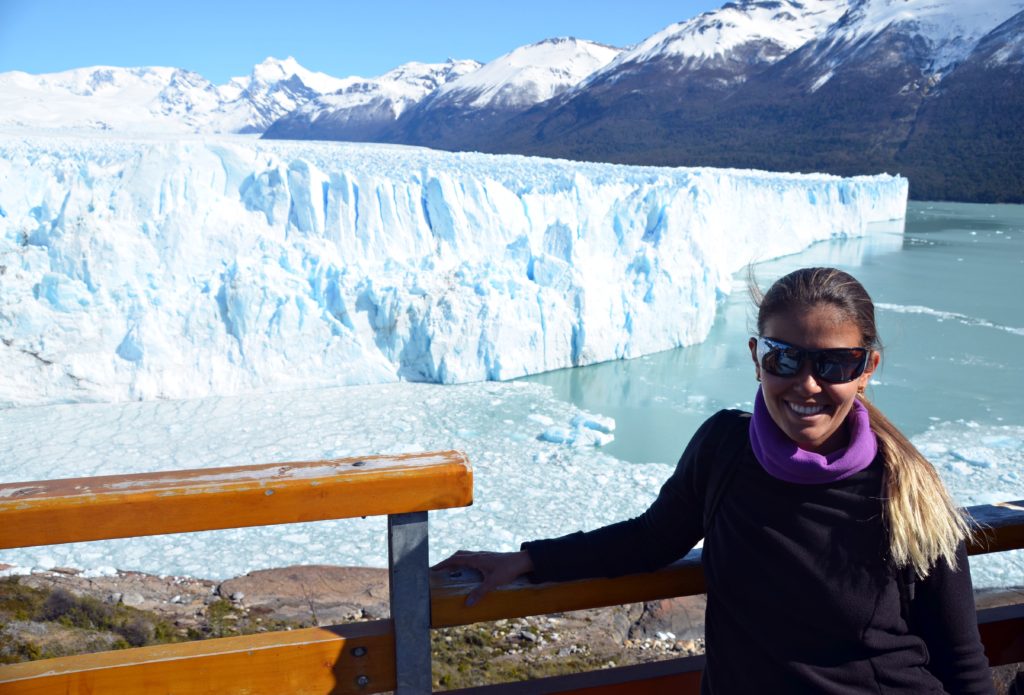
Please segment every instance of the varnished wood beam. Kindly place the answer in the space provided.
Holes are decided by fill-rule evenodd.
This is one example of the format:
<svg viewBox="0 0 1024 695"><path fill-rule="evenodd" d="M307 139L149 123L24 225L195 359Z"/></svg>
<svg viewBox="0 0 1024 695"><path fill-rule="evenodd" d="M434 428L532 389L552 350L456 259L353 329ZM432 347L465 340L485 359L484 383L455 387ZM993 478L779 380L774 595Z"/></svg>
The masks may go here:
<svg viewBox="0 0 1024 695"><path fill-rule="evenodd" d="M987 505L968 507L967 511L972 519L975 537L968 547L969 553L973 555L1024 548L1024 499Z"/></svg>
<svg viewBox="0 0 1024 695"><path fill-rule="evenodd" d="M597 578L555 583L535 584L523 578L493 591L472 607L465 607L465 597L479 582L479 575L471 570L433 572L431 578L432 628L447 627L476 622L601 607L705 593L705 586L699 551L695 551L686 558L655 572L630 575L614 578Z"/></svg>
<svg viewBox="0 0 1024 695"><path fill-rule="evenodd" d="M314 461L0 484L0 549L104 539L412 512L466 506L472 503L472 470L467 458L457 451Z"/></svg>
<svg viewBox="0 0 1024 695"><path fill-rule="evenodd" d="M382 620L322 628L314 628L97 653L9 665L0 668L0 691L5 695L148 695L173 693L177 695L342 695L390 691L395 688L394 645L391 621Z"/></svg>
<svg viewBox="0 0 1024 695"><path fill-rule="evenodd" d="M479 583L479 576L470 570L431 573L432 626L436 628L467 624L475 622L600 607L704 593L706 589L700 559L700 550L690 552L686 558L658 571L614 578L598 578L556 583L534 584L522 579L493 591L472 607L464 607L465 597ZM968 549L971 555L1024 548L1024 501L970 507L968 511L974 521L977 541L970 544Z"/></svg>

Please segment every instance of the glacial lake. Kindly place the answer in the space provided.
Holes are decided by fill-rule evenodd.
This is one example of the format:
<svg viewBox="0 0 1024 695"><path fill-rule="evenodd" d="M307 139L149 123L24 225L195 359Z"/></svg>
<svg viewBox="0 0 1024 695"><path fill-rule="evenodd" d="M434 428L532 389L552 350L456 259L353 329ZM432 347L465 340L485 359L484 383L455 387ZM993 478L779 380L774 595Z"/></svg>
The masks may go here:
<svg viewBox="0 0 1024 695"><path fill-rule="evenodd" d="M925 434L939 422L965 422L981 426L1024 425L1024 206L910 202L904 231L899 225L877 226L868 237L822 242L801 253L755 265L755 276L762 289L789 271L805 266L830 265L846 270L859 279L872 296L884 349L882 365L867 394L909 436ZM730 407L751 408L756 384L746 340L755 333L756 316L743 273L735 278L732 293L723 301L709 337L702 344L639 358L529 376L523 380L550 385L556 394L586 410L613 417L617 424L614 442L604 447L605 452L631 462L675 462L688 437L711 412Z"/></svg>

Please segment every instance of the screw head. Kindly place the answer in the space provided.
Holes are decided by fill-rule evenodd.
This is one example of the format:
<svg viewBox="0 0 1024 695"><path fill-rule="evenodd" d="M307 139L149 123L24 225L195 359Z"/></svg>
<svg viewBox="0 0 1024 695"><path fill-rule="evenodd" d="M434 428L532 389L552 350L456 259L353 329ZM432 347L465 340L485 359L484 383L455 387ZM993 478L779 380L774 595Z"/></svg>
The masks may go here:
<svg viewBox="0 0 1024 695"><path fill-rule="evenodd" d="M352 655L356 657L361 657L367 654L367 647L358 646L351 650Z"/></svg>
<svg viewBox="0 0 1024 695"><path fill-rule="evenodd" d="M359 675L356 679L356 685L362 688L369 685L370 681L369 677L365 675Z"/></svg>

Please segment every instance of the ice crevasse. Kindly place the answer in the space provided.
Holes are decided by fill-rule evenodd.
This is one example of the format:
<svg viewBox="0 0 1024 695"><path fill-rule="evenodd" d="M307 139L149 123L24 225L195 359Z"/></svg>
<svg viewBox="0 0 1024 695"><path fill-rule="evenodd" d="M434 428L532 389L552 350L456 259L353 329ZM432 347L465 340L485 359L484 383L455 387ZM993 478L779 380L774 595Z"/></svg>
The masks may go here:
<svg viewBox="0 0 1024 695"><path fill-rule="evenodd" d="M701 168L637 167L351 143L267 142L241 137L0 136L0 406L86 401L192 397L267 389L412 380L450 383L510 377L640 355L701 341L713 323L716 300L730 291L730 275L748 263L795 252L818 240L866 234L869 223L905 216L907 180L887 175L854 178Z"/></svg>

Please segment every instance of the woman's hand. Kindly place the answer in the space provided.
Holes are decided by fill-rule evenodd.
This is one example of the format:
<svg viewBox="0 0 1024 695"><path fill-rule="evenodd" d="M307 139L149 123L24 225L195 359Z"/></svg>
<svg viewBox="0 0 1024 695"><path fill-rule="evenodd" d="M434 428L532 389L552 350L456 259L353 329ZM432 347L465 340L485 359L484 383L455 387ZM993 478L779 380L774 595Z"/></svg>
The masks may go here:
<svg viewBox="0 0 1024 695"><path fill-rule="evenodd" d="M527 551L509 552L478 552L461 550L431 568L437 570L460 567L478 570L482 575L482 583L468 594L465 605L472 606L481 598L495 588L509 583L518 577L534 570L532 561Z"/></svg>

